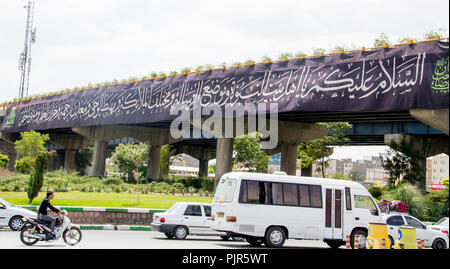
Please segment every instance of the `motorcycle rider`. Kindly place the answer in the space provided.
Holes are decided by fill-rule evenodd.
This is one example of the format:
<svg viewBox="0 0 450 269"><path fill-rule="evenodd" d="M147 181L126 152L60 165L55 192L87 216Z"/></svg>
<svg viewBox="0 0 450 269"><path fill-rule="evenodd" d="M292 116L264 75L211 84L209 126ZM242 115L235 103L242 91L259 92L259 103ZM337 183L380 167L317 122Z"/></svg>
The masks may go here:
<svg viewBox="0 0 450 269"><path fill-rule="evenodd" d="M50 202L54 197L54 192L52 191L48 191L46 195L46 198L44 198L40 205L38 215L38 219L42 220L43 221L50 222L50 226L51 232L50 234L55 240L56 236L54 232L56 223L56 219L52 217L47 215L47 209L49 208L56 213L60 213L60 210L54 207Z"/></svg>

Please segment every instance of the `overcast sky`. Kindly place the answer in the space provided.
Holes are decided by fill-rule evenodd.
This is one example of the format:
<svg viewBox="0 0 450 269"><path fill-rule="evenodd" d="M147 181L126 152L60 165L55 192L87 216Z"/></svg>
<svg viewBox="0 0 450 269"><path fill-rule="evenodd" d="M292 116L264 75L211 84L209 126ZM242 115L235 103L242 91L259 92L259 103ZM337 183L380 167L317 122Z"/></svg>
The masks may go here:
<svg viewBox="0 0 450 269"><path fill-rule="evenodd" d="M195 67L199 65L241 62L251 59L258 61L265 55L275 59L282 53L303 51L310 56L314 48L330 49L337 45L360 47L371 47L376 37L385 32L395 42L406 36L422 39L425 33L442 28L449 29L449 0L443 0L404 0L328 1L323 0L305 1L229 0L225 1L205 0L164 1L134 0L36 0L34 24L37 28L37 41L32 47L32 62L29 93L31 95L84 86L90 83L127 79L133 76L139 77L154 72L180 71L183 67ZM19 74L18 65L19 54L23 51L26 17L25 0L0 0L0 83L0 103L18 97Z"/></svg>

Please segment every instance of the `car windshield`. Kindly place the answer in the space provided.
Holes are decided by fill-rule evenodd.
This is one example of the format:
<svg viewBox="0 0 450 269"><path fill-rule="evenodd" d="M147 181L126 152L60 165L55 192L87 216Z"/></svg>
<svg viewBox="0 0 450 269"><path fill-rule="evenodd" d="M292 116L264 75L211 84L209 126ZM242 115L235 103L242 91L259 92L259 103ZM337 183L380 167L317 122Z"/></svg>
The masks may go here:
<svg viewBox="0 0 450 269"><path fill-rule="evenodd" d="M436 225L445 226L449 226L449 218L444 218L440 220L436 223Z"/></svg>
<svg viewBox="0 0 450 269"><path fill-rule="evenodd" d="M0 203L8 207L13 207L14 205L1 198L0 199Z"/></svg>

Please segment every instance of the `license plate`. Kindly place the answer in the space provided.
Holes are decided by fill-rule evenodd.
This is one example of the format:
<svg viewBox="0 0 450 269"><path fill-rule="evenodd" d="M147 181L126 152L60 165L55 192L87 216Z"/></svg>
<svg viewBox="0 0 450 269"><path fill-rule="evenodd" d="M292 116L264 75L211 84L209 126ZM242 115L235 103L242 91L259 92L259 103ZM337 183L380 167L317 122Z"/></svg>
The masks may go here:
<svg viewBox="0 0 450 269"><path fill-rule="evenodd" d="M224 213L218 213L218 218L224 218Z"/></svg>

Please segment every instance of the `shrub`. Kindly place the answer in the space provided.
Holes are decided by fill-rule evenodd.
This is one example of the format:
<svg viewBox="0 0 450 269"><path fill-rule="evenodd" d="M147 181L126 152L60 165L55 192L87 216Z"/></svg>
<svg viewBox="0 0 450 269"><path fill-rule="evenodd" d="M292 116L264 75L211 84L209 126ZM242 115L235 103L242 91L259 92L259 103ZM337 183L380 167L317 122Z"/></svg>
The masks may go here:
<svg viewBox="0 0 450 269"><path fill-rule="evenodd" d="M369 188L368 189L368 190L373 197L378 200L380 199L383 194L382 188L376 187L371 187Z"/></svg>
<svg viewBox="0 0 450 269"><path fill-rule="evenodd" d="M103 184L110 185L120 185L124 183L123 180L117 177L110 177L103 181L105 183Z"/></svg>
<svg viewBox="0 0 450 269"><path fill-rule="evenodd" d="M6 167L9 161L9 157L0 153L0 167Z"/></svg>
<svg viewBox="0 0 450 269"><path fill-rule="evenodd" d="M28 173L31 171L33 164L33 159L30 157L25 157L21 159L16 161L15 166L16 171L20 173Z"/></svg>
<svg viewBox="0 0 450 269"><path fill-rule="evenodd" d="M201 178L202 182L201 180L202 185L201 185L203 190L207 192L213 192L214 190L214 179L209 178L205 177L206 178Z"/></svg>
<svg viewBox="0 0 450 269"><path fill-rule="evenodd" d="M423 219L423 213L425 209L424 198L419 189L415 186L409 183L404 183L399 185L395 188L384 194L381 198L392 201L393 200L400 200L408 205L408 210L409 214L419 219Z"/></svg>
<svg viewBox="0 0 450 269"><path fill-rule="evenodd" d="M27 194L29 199L29 203L31 203L33 199L37 196L43 185L44 177L44 173L45 171L48 167L48 162L50 155L48 152L40 152L37 156L35 161L33 167L32 173L30 175L30 179L28 185Z"/></svg>

